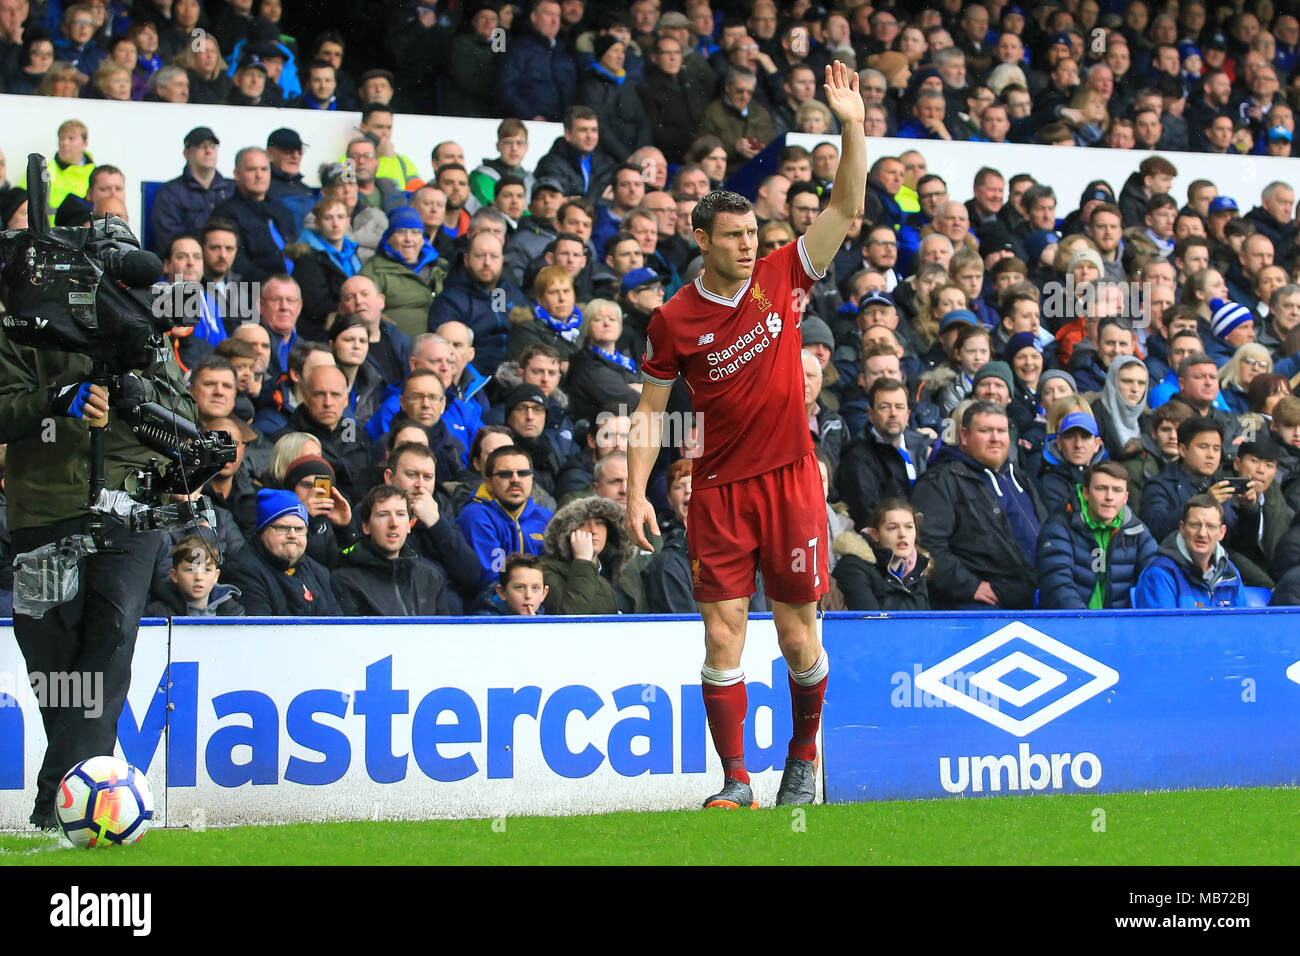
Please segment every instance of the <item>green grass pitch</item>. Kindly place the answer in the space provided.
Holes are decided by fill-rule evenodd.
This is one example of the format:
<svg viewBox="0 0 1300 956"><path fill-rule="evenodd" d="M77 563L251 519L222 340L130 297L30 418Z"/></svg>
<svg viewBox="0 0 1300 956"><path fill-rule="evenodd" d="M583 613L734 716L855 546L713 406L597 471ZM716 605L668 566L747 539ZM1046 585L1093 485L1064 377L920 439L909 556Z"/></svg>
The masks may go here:
<svg viewBox="0 0 1300 956"><path fill-rule="evenodd" d="M137 846L91 850L75 849L56 837L33 833L0 835L0 865L205 865L456 864L479 865L552 864L638 865L783 864L1239 865L1250 864L1297 865L1300 861L1300 788L1260 788L1231 790L966 798L736 811L696 811L419 822L361 822L150 831Z"/></svg>

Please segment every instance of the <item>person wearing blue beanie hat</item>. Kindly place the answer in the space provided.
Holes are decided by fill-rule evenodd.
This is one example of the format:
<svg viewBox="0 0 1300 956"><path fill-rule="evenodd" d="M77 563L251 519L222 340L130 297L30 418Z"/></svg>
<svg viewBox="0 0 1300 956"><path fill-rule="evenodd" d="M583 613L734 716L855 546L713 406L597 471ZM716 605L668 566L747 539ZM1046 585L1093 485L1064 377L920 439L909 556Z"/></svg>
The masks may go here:
<svg viewBox="0 0 1300 956"><path fill-rule="evenodd" d="M269 525L281 517L287 515L300 517L305 526L310 521L305 507L293 491L273 489L261 489L257 495L257 521L254 532L259 534Z"/></svg>
<svg viewBox="0 0 1300 956"><path fill-rule="evenodd" d="M428 331L428 315L435 296L441 292L449 266L426 237L419 213L411 207L401 205L388 213L388 225L374 254L362 267L359 274L371 279L386 298L384 316L412 338Z"/></svg>
<svg viewBox="0 0 1300 956"><path fill-rule="evenodd" d="M222 582L239 588L242 603L249 616L336 616L342 613L332 589L328 570L307 554L308 517L306 509L294 492L286 490L264 489L257 494L258 515L255 534L247 546L228 559L222 570Z"/></svg>

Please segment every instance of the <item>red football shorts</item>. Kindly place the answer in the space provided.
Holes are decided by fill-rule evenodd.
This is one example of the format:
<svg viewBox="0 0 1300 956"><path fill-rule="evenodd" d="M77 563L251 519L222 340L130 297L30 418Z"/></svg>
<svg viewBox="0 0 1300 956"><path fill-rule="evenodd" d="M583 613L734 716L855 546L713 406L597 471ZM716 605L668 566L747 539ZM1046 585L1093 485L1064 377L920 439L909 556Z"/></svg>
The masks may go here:
<svg viewBox="0 0 1300 956"><path fill-rule="evenodd" d="M694 597L699 602L714 602L750 596L755 592L755 570L762 569L766 594L771 599L793 604L812 603L829 590L827 515L820 473L815 455L811 455L757 476L692 492L688 516L688 538Z"/></svg>

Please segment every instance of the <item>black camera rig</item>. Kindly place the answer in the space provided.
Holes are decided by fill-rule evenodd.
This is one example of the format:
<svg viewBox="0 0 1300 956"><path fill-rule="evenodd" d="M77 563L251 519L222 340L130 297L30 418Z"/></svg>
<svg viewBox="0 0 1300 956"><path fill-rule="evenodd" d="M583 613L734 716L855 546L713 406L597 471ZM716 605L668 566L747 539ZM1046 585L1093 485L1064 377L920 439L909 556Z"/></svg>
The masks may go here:
<svg viewBox="0 0 1300 956"><path fill-rule="evenodd" d="M130 492L105 490L104 427L90 428L92 468L87 505L87 542L80 542L84 550L112 551L105 534L104 515L114 515L135 531L177 528L203 518L214 524L210 505L204 497L159 505L157 494L192 495L237 456L233 437L225 432L207 431L160 405L146 401L131 371L159 363L168 347L167 333L184 319L154 315L152 287L162 278L162 262L142 247L123 221L115 216L92 220L90 227L50 227L47 176L44 156L28 156L29 229L0 232L0 272L5 290L5 332L11 340L33 348L85 354L93 360L89 382L105 387L119 422L129 428L142 444L162 456L136 475L136 488Z"/></svg>

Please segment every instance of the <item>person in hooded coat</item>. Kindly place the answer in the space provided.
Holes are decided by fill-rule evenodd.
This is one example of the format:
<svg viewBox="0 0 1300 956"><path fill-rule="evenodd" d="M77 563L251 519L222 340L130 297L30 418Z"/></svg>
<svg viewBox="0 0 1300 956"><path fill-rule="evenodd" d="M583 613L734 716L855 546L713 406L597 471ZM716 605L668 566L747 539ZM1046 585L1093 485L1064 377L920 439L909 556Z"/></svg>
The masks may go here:
<svg viewBox="0 0 1300 956"><path fill-rule="evenodd" d="M1105 461L1089 469L1075 496L1045 522L1038 541L1036 562L1039 580L1039 607L1058 609L1106 609L1131 607L1130 592L1144 569L1154 560L1159 546L1146 527L1127 506L1128 475L1121 464Z"/></svg>
<svg viewBox="0 0 1300 956"><path fill-rule="evenodd" d="M1143 433L1149 433L1147 397L1149 393L1150 376L1142 360L1133 355L1120 355L1111 363L1099 398L1093 402L1093 414L1109 457L1119 462L1141 452Z"/></svg>
<svg viewBox="0 0 1300 956"><path fill-rule="evenodd" d="M547 526L542 559L545 583L549 589L546 605L549 614L600 614L633 613L646 609L640 572L632 562L635 552L624 530L624 507L616 501L599 497L577 499L561 508Z"/></svg>

